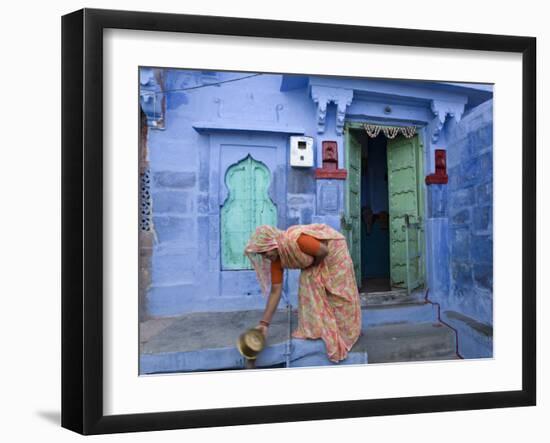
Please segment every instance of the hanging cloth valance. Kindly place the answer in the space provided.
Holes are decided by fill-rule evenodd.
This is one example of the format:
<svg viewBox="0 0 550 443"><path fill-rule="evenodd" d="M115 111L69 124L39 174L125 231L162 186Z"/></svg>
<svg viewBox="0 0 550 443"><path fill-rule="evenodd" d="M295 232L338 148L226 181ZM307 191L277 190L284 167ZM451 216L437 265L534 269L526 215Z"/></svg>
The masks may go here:
<svg viewBox="0 0 550 443"><path fill-rule="evenodd" d="M401 134L407 138L412 138L416 133L416 126L385 126L368 124L364 124L364 128L366 132L369 137L374 138L378 136L381 130L388 139L393 139L400 134Z"/></svg>

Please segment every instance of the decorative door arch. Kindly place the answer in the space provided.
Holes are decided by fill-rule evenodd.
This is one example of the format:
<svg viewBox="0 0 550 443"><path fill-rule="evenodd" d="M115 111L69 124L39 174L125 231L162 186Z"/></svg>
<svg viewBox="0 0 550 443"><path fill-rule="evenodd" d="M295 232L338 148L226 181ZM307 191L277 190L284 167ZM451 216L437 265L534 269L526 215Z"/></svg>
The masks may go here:
<svg viewBox="0 0 550 443"><path fill-rule="evenodd" d="M228 190L228 196L221 209L221 250L222 270L237 270L252 269L251 265L243 252L250 236L258 226L265 224L275 226L277 222L277 209L268 194L271 177L269 170L265 165L249 156L228 168L224 179Z"/></svg>

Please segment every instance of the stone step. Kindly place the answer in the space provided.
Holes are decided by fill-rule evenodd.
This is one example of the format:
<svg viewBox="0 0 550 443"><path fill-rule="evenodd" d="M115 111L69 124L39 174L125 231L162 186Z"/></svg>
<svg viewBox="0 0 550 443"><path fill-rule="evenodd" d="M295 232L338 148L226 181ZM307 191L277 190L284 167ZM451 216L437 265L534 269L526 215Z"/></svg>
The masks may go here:
<svg viewBox="0 0 550 443"><path fill-rule="evenodd" d="M408 324L404 323L396 324L390 324L366 328L357 346L358 351L364 347L368 354L369 364L378 363L436 360L448 360L457 359L456 350L455 331L440 323L425 322L427 323Z"/></svg>
<svg viewBox="0 0 550 443"><path fill-rule="evenodd" d="M245 361L235 347L207 349L185 352L175 352L148 354L142 354L140 358L140 375L149 374L183 372L200 372L216 370L237 370L245 368ZM331 362L326 355L326 349L323 340L306 340L292 339L288 348L286 342L268 346L256 359L256 368L263 368L286 367L286 351L290 350L288 367L304 367L338 365L363 364L368 363L368 355L365 349L356 351L352 349L345 360L338 363Z"/></svg>
<svg viewBox="0 0 550 443"><path fill-rule="evenodd" d="M421 291L408 295L405 290L393 290L393 291L370 293L360 293L363 315L363 320L366 326L375 326L394 323L421 323L425 322L436 321L437 317L437 313L434 306L425 302L424 295Z"/></svg>
<svg viewBox="0 0 550 443"><path fill-rule="evenodd" d="M189 314L171 319L155 319L142 323L140 331L140 374L201 371L225 369L244 369L245 361L236 348L237 337L246 329L256 325L264 311L241 311L239 312L206 312ZM257 367L286 366L288 359L291 367L333 365L326 356L326 349L323 340L288 340L290 332L297 326L297 312L291 312L291 321L289 326L287 311L277 311L272 320L266 346L255 362ZM339 364L364 364L368 362L366 351L351 352L347 359Z"/></svg>
<svg viewBox="0 0 550 443"><path fill-rule="evenodd" d="M387 324L406 323L414 324L415 323L422 323L436 321L437 317L437 313L435 307L430 304L418 303L420 304L410 304L375 307L370 307L362 310L363 327L373 327Z"/></svg>
<svg viewBox="0 0 550 443"><path fill-rule="evenodd" d="M201 371L228 369L243 369L246 363L235 347L237 337L247 328L255 325L262 311L244 311L240 312L194 313L171 319L157 319L142 323L140 331L140 374ZM369 312L363 311L363 333L349 354L348 358L339 364L359 364L398 361L411 361L449 359L455 358L454 332L445 326L434 327L431 321L414 324L403 322L370 326L367 319ZM291 367L334 365L326 358L326 349L322 340L288 340L289 329L287 311L278 311L273 318L266 347L257 360L257 368L285 366L288 360ZM296 326L296 312L291 315L291 331ZM406 308L394 308L393 311Z"/></svg>
<svg viewBox="0 0 550 443"><path fill-rule="evenodd" d="M363 308L387 306L386 307L397 305L424 304L424 296L422 292L418 292L407 295L406 290L397 290L380 292L360 293L361 304Z"/></svg>

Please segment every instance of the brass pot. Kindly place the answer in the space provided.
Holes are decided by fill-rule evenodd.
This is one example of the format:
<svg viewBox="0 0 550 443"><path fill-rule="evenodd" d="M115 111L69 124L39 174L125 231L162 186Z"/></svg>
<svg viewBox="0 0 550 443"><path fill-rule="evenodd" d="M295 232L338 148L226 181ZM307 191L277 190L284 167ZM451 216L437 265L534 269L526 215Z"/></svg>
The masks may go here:
<svg viewBox="0 0 550 443"><path fill-rule="evenodd" d="M262 351L265 346L265 338L261 331L257 329L253 328L249 329L240 335L237 341L237 348L243 357L249 360L253 360L256 359L257 355Z"/></svg>

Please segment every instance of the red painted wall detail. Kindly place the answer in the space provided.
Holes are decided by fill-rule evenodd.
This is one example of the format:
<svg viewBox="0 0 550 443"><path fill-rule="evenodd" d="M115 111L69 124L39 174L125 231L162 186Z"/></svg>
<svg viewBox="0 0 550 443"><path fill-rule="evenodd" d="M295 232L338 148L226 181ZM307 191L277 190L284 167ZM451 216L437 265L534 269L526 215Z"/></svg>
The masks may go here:
<svg viewBox="0 0 550 443"><path fill-rule="evenodd" d="M322 141L322 168L317 168L315 172L316 179L347 179L347 173L346 169L338 169L338 150L336 141Z"/></svg>
<svg viewBox="0 0 550 443"><path fill-rule="evenodd" d="M427 185L436 184L448 184L448 177L446 169L446 151L443 149L435 149L435 173L426 176L425 181Z"/></svg>

